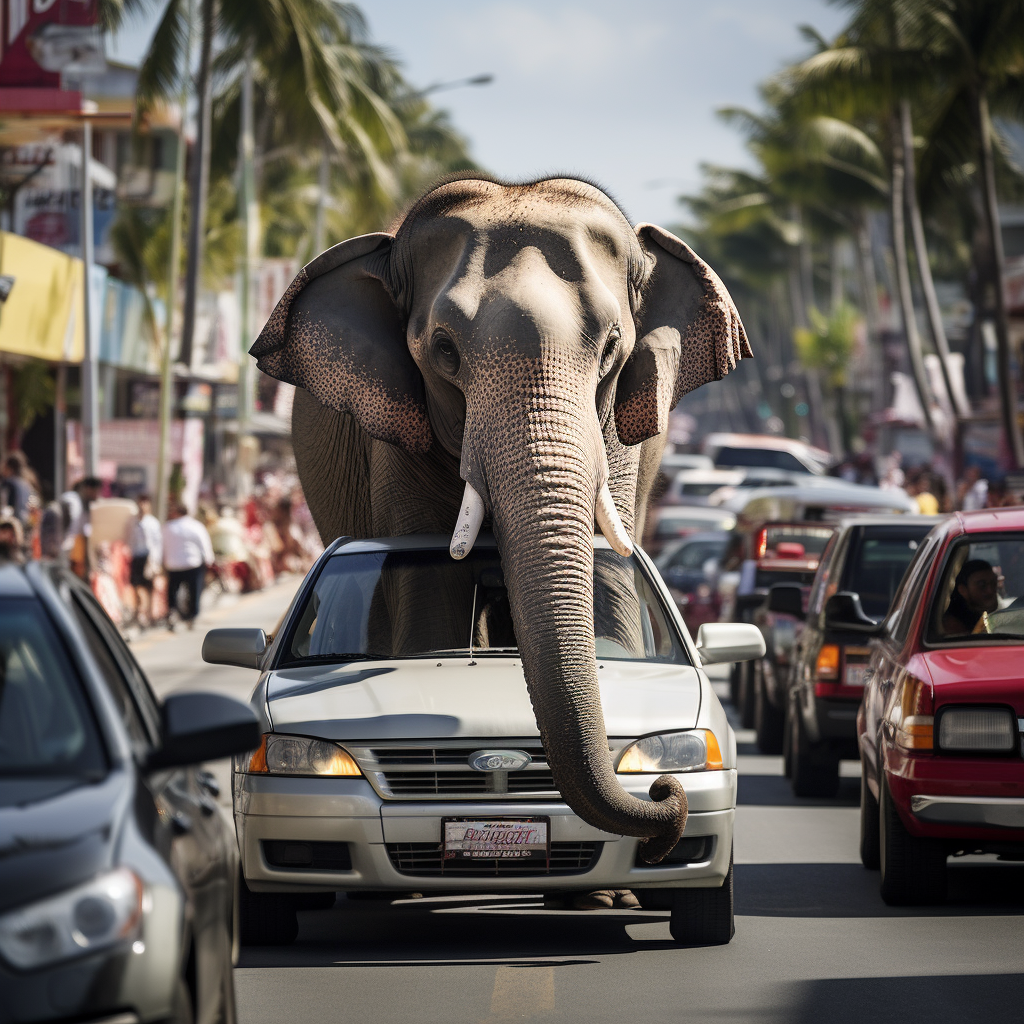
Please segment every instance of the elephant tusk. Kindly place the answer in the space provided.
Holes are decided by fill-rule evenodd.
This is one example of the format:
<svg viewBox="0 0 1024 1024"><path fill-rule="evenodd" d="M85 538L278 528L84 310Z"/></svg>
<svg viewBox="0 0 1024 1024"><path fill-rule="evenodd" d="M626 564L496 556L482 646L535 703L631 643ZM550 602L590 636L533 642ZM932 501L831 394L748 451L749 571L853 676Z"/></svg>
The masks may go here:
<svg viewBox="0 0 1024 1024"><path fill-rule="evenodd" d="M457 560L461 560L469 554L474 545L483 521L485 512L483 499L467 481L456 526L450 544L450 555Z"/></svg>
<svg viewBox="0 0 1024 1024"><path fill-rule="evenodd" d="M617 510L607 482L602 487L597 497L595 512L595 517L602 533L616 552L626 557L633 554L633 544L622 522Z"/></svg>

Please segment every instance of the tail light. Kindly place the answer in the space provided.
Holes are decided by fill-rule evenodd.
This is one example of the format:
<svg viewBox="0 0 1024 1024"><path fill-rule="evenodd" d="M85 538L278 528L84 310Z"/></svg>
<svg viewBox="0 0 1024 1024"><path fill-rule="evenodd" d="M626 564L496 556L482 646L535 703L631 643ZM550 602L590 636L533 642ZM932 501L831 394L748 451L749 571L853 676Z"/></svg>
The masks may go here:
<svg viewBox="0 0 1024 1024"><path fill-rule="evenodd" d="M893 727L896 743L905 750L920 751L932 751L934 743L933 699L930 685L908 673L904 673L902 679L895 688L887 719Z"/></svg>
<svg viewBox="0 0 1024 1024"><path fill-rule="evenodd" d="M865 647L824 644L820 649L815 668L815 692L818 697L859 697L863 690L867 675L867 668L871 653L870 649Z"/></svg>
<svg viewBox="0 0 1024 1024"><path fill-rule="evenodd" d="M825 644L820 648L816 664L816 679L827 681L836 681L840 678L841 650L839 646L834 644Z"/></svg>
<svg viewBox="0 0 1024 1024"><path fill-rule="evenodd" d="M758 533L755 548L755 557L758 561L765 556L767 549L767 536L768 532L766 528L762 528Z"/></svg>

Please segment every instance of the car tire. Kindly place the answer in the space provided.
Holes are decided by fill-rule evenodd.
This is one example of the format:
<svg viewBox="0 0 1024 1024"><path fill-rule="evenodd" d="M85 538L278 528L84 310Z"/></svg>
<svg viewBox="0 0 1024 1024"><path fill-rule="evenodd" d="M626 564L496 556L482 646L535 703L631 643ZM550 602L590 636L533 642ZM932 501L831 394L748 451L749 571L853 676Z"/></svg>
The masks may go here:
<svg viewBox="0 0 1024 1024"><path fill-rule="evenodd" d="M749 729L754 728L755 698L755 682L756 678L755 663L748 662L740 664L740 678L738 711L742 728Z"/></svg>
<svg viewBox="0 0 1024 1024"><path fill-rule="evenodd" d="M780 755L783 751L785 715L783 711L771 702L768 697L763 671L756 673L757 681L755 699L754 725L758 749L765 755Z"/></svg>
<svg viewBox="0 0 1024 1024"><path fill-rule="evenodd" d="M867 781L867 767L862 763L862 769L860 791L860 858L864 867L869 870L878 870L880 866L880 822L878 802L872 793Z"/></svg>
<svg viewBox="0 0 1024 1024"><path fill-rule="evenodd" d="M733 862L731 855L729 869L722 886L714 888L683 888L672 890L673 899L671 908L670 931L674 940L681 945L690 947L722 945L729 943L735 933L734 908Z"/></svg>
<svg viewBox="0 0 1024 1024"><path fill-rule="evenodd" d="M830 798L836 796L839 786L839 756L826 744L812 742L807 735L800 709L794 705L791 709L791 784L794 795L800 797Z"/></svg>
<svg viewBox="0 0 1024 1024"><path fill-rule="evenodd" d="M298 932L298 925L295 900L289 895L280 893L257 893L250 891L242 877L239 889L239 927L241 944L245 946L286 945L294 941Z"/></svg>
<svg viewBox="0 0 1024 1024"><path fill-rule="evenodd" d="M907 830L896 808L883 773L880 779L879 837L881 880L880 889L882 898L888 905L895 906L940 904L945 901L947 885L946 852L941 842L914 836Z"/></svg>

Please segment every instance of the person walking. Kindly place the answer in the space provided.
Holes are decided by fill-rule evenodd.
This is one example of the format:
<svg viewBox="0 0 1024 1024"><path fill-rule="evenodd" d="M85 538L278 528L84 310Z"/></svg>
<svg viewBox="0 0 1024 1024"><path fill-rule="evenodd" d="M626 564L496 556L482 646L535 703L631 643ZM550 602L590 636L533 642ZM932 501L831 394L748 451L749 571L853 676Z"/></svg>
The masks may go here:
<svg viewBox="0 0 1024 1024"><path fill-rule="evenodd" d="M5 459L0 480L0 510L9 509L9 514L16 518L25 532L30 527L33 508L39 506L39 495L34 482L34 476L23 453L19 451L13 451Z"/></svg>
<svg viewBox="0 0 1024 1024"><path fill-rule="evenodd" d="M141 494L137 497L138 513L131 523L129 534L129 544L131 552L130 583L134 591L136 603L136 618L141 629L151 625L152 594L155 577L159 574L162 563L162 531L159 521L152 513L151 499L148 494Z"/></svg>
<svg viewBox="0 0 1024 1024"><path fill-rule="evenodd" d="M164 524L162 538L164 568L167 574L168 629L174 630L174 615L177 609L179 591L183 586L186 592L187 608L184 617L189 629L194 628L194 620L197 615L207 567L214 564L214 554L210 537L206 527L188 513L188 509L182 502L171 503L168 521Z"/></svg>

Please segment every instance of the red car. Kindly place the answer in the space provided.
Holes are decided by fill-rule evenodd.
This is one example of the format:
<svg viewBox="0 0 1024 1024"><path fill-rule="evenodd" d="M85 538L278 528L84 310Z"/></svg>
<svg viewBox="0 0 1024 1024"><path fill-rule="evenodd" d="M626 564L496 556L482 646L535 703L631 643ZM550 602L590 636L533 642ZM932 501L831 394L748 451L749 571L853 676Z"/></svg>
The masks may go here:
<svg viewBox="0 0 1024 1024"><path fill-rule="evenodd" d="M881 868L881 894L889 904L929 904L945 899L947 856L983 852L1018 861L1024 854L1024 507L956 514L935 528L922 543L903 580L887 619L878 627L857 725L862 770L861 801L861 859L867 868ZM837 592L829 600L834 618L848 617L866 629L852 595Z"/></svg>

